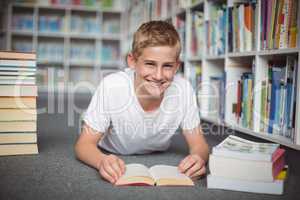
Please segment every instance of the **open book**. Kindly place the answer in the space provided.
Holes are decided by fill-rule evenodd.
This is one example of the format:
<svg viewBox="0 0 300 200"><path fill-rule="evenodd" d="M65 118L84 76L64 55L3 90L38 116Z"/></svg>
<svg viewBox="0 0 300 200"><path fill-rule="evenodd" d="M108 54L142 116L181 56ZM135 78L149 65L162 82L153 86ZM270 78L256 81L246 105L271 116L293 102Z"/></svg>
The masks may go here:
<svg viewBox="0 0 300 200"><path fill-rule="evenodd" d="M194 184L192 180L187 176L184 174L179 172L177 168L178 167L173 166L163 165L156 165L149 168L141 164L130 164L126 165L126 170L124 175L119 178L115 184L115 185L120 186L124 185L127 186L131 185L134 186L168 186L174 185L179 186L193 186Z"/></svg>

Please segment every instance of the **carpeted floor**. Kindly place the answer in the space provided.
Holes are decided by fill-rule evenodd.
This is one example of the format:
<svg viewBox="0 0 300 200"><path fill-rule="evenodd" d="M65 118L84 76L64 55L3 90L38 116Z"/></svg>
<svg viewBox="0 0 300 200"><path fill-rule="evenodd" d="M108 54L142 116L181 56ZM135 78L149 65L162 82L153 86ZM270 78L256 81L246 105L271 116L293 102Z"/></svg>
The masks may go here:
<svg viewBox="0 0 300 200"><path fill-rule="evenodd" d="M115 187L101 179L95 170L83 164L74 158L73 146L77 138L79 114L77 113L73 119L64 112L59 111L59 109L74 111L74 105L55 97L54 109L54 113L50 114L40 114L38 118L38 133L39 155L29 156L18 156L0 157L0 199L6 200L17 199L41 199L45 200L50 199L103 199L107 200L112 199L126 199L130 200L139 199L168 199L172 200L181 199L202 199L215 199L219 200L224 199L236 200L249 199L255 199L259 200L266 199L272 200L281 199L294 199L300 196L300 191L298 186L300 183L300 152L291 149L287 149L287 162L289 165L289 177L285 186L285 194L280 196L256 194L218 190L208 190L206 187L206 181L205 177L196 182L196 187ZM177 165L182 158L187 154L187 147L181 135L177 134L174 138L171 148L167 152L135 156L122 156L126 163L140 163L150 166L157 164L164 164ZM208 143L212 146L217 144L224 139L227 135L217 135L207 132L206 136ZM90 96L84 96L80 95L75 98L75 106L79 110L87 107ZM38 101L38 108L45 107L48 103L47 98L41 94ZM57 102L64 102L64 107L57 108ZM256 138L241 134L242 137L257 140ZM75 121L73 126L67 125Z"/></svg>

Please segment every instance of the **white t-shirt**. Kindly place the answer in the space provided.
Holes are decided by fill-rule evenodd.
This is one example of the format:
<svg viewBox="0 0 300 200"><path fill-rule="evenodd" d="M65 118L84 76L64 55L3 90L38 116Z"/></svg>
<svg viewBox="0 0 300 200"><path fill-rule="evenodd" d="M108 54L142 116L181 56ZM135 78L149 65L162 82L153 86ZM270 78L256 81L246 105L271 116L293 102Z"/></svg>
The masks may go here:
<svg viewBox="0 0 300 200"><path fill-rule="evenodd" d="M99 142L100 147L111 152L119 154L139 154L165 150L170 146L171 138L179 127L183 129L190 130L198 126L200 122L198 109L195 95L193 89L188 81L179 76L175 76L171 84L164 93L164 97L159 108L152 112L145 112L141 106L134 91L134 80L135 72L129 68L123 71L108 75L102 80L93 96L84 118L86 124L97 131L104 133L104 137Z"/></svg>

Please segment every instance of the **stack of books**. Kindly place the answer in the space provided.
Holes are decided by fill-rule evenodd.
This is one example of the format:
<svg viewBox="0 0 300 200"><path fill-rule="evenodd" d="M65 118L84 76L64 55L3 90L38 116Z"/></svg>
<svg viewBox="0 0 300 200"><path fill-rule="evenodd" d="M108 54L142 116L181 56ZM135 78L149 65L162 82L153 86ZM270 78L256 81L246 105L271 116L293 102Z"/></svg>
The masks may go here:
<svg viewBox="0 0 300 200"><path fill-rule="evenodd" d="M209 158L209 167L210 173L207 178L207 187L213 189L219 189L240 191L247 192L271 194L283 194L285 176L281 174L286 173L284 156L285 154L285 150L280 148L278 144L272 143L258 143L243 139L236 136L231 135L222 142L213 148L212 153Z"/></svg>
<svg viewBox="0 0 300 200"><path fill-rule="evenodd" d="M37 87L35 83L36 65L36 55L32 53L4 52L0 52L0 156L27 154L38 154L37 139L37 112L36 107Z"/></svg>

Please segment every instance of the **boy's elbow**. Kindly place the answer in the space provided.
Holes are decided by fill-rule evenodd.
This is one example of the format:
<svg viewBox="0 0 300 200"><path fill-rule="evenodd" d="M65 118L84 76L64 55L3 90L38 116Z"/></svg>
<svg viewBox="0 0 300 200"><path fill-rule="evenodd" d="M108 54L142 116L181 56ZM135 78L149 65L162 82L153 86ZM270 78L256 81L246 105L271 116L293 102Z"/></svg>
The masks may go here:
<svg viewBox="0 0 300 200"><path fill-rule="evenodd" d="M78 159L80 159L80 154L81 150L80 152L81 148L81 143L79 139L78 139L75 144L74 147L75 157Z"/></svg>

